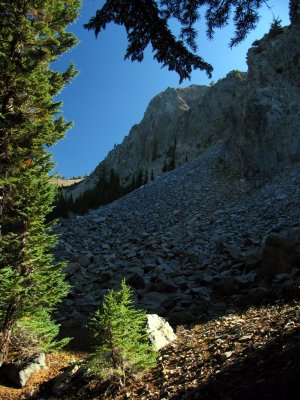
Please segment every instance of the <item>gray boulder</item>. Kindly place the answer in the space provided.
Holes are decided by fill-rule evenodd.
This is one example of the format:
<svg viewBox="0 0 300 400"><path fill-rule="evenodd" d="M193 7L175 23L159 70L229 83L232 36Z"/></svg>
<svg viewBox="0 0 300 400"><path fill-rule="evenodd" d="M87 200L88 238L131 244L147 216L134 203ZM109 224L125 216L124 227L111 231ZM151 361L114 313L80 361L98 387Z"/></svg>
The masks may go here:
<svg viewBox="0 0 300 400"><path fill-rule="evenodd" d="M45 353L41 353L35 356L25 363L17 364L10 364L2 366L1 375L5 377L12 385L18 388L24 387L29 379L33 373L43 369L47 369L45 362Z"/></svg>
<svg viewBox="0 0 300 400"><path fill-rule="evenodd" d="M150 339L156 350L160 350L162 348L166 346L176 339L176 336L172 328L167 321L160 317L156 314L147 314L147 328L149 333Z"/></svg>
<svg viewBox="0 0 300 400"><path fill-rule="evenodd" d="M277 234L273 234L268 236L265 242L262 254L262 270L267 277L273 279L277 274L290 272L294 268L300 268L300 243L298 235L298 229L290 232L285 236Z"/></svg>
<svg viewBox="0 0 300 400"><path fill-rule="evenodd" d="M56 378L55 379L53 383L52 389L52 393L56 396L60 396L70 388L71 383L77 379L75 378L82 377L84 373L84 367L77 364L72 364L64 370L64 372Z"/></svg>

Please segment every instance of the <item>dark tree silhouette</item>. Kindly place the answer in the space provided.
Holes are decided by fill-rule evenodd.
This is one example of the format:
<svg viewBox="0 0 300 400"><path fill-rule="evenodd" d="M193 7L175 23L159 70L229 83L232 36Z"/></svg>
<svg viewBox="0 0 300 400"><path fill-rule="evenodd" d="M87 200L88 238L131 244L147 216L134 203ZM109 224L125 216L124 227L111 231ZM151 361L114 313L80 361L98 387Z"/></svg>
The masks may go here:
<svg viewBox="0 0 300 400"><path fill-rule="evenodd" d="M289 3L289 12L290 20L292 24L300 24L300 0L290 0Z"/></svg>
<svg viewBox="0 0 300 400"><path fill-rule="evenodd" d="M175 70L179 75L181 83L186 78L190 79L192 70L197 69L203 70L210 78L213 67L196 54L197 50L196 38L198 34L194 24L200 19L200 9L205 10L205 18L208 38L212 39L216 29L224 27L232 16L235 29L234 35L228 44L232 47L243 41L249 32L254 29L259 19L259 11L264 3L268 5L268 0L141 0L107 0L104 5L84 27L90 30L94 30L96 36L105 29L107 24L113 22L126 28L128 40L128 45L125 58L139 61L143 60L145 48L151 43L154 53L154 58L170 70ZM290 19L292 23L299 23L300 0L289 0ZM177 19L182 27L178 40L167 25L172 18Z"/></svg>

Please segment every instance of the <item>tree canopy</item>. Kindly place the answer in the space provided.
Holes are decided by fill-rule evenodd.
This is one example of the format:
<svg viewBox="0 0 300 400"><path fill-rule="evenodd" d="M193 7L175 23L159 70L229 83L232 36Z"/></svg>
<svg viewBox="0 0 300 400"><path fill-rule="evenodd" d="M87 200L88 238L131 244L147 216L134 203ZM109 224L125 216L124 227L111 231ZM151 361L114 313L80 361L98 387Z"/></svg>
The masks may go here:
<svg viewBox="0 0 300 400"><path fill-rule="evenodd" d="M84 27L90 30L94 30L96 36L106 28L107 24L112 22L125 27L129 44L124 58L138 61L142 61L146 47L151 43L154 53L154 58L169 69L177 72L180 78L180 82L186 78L190 79L192 70L197 69L205 71L209 78L214 68L197 54L197 30L194 26L200 18L200 11L204 9L207 35L209 39L213 39L215 30L228 24L232 17L235 30L229 44L232 47L243 41L249 32L254 29L260 17L259 12L263 4L268 4L268 0L130 0L107 0L103 6ZM290 0L289 5L291 23L299 23L299 16L300 0ZM179 38L176 37L170 28L169 23L171 19L176 19L181 27Z"/></svg>
<svg viewBox="0 0 300 400"><path fill-rule="evenodd" d="M72 124L66 122L61 114L61 103L52 100L76 74L72 64L63 73L52 71L48 66L61 55L74 46L77 41L73 34L66 31L66 26L77 18L80 0L0 0L0 7L0 153L0 285L1 289L0 306L0 365L7 360L10 351L11 337L16 327L20 326L27 331L31 321L32 332L54 332L55 328L50 318L50 314L54 307L67 292L68 288L62 273L62 265L54 262L51 252L56 240L45 220L52 207L52 203L55 196L55 189L50 180L49 174L53 167L50 154L45 148L54 144Z"/></svg>

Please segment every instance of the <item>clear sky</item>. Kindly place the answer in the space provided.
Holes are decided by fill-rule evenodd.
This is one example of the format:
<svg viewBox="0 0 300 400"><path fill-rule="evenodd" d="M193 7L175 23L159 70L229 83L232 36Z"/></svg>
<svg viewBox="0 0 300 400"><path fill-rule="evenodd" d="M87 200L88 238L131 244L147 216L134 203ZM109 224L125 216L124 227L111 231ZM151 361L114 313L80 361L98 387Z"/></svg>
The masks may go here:
<svg viewBox="0 0 300 400"><path fill-rule="evenodd" d="M111 24L96 39L93 32L85 30L82 26L94 15L96 10L104 4L103 0L84 0L79 19L69 29L79 38L79 45L69 53L63 55L59 61L54 64L55 69L64 70L72 59L80 73L71 84L67 85L59 97L64 102L63 109L65 117L68 121L73 120L75 124L73 128L68 131L65 139L52 148L54 159L57 165L56 170L65 177L81 176L92 172L99 162L103 160L109 151L117 144L121 143L133 125L140 122L149 102L155 95L169 87L179 87L179 79L176 73L161 67L152 57L152 49L147 49L143 63L133 62L128 60L124 61L124 56L127 44L125 28ZM215 81L226 76L228 72L235 69L243 71L247 71L246 54L253 41L262 37L269 29L274 16L281 18L283 26L289 24L288 13L288 0L269 0L270 10L265 6L261 11L261 19L255 31L251 32L244 42L232 49L227 46L233 34L233 27L229 26L216 32L214 40L210 42L205 35L204 19L198 20L199 32L199 45L198 54L214 66L212 80L208 79L204 72L197 71L193 72L191 80L182 82L182 87L192 84L208 84L211 80Z"/></svg>

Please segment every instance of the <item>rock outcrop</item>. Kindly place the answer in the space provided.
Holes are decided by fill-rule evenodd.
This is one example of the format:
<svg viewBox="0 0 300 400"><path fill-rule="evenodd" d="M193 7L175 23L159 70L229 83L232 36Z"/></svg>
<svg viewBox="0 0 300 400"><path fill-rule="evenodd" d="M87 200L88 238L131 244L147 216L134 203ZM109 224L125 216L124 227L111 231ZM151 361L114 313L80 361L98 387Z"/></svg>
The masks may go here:
<svg viewBox="0 0 300 400"><path fill-rule="evenodd" d="M24 387L31 376L34 372L46 369L45 358L45 353L40 353L39 355L35 355L30 359L24 362L20 363L5 364L1 367L0 372L0 377L3 378L15 387L20 388Z"/></svg>
<svg viewBox="0 0 300 400"><path fill-rule="evenodd" d="M86 191L94 188L102 176L109 176L111 169L119 176L121 186L127 186L140 175L154 178L162 173L162 169L167 170L194 159L210 146L219 142L227 143L220 157L225 166L234 172L249 177L258 174L264 176L271 175L285 166L300 161L300 25L293 25L283 28L273 29L260 40L254 43L247 56L248 74L233 70L226 77L211 87L194 85L185 88L175 89L169 88L152 99L141 122L133 126L121 144L115 147L99 165L91 175L74 187L65 191L67 199L71 194L74 201Z"/></svg>
<svg viewBox="0 0 300 400"><path fill-rule="evenodd" d="M273 234L268 237L266 241L263 249L262 258L262 267L266 275L272 279L276 274L280 274L289 273L295 268L300 268L300 229L294 229L292 230L283 232L281 235L277 234Z"/></svg>
<svg viewBox="0 0 300 400"><path fill-rule="evenodd" d="M176 336L172 328L167 321L160 317L156 314L147 314L147 328L150 338L152 344L156 350L159 350L166 346L176 339Z"/></svg>
<svg viewBox="0 0 300 400"><path fill-rule="evenodd" d="M251 176L257 174L269 175L286 165L300 161L300 35L300 26L295 25L272 31L261 40L254 42L254 46L248 51L248 73L244 88L237 97L231 109L231 115L227 120L231 127L229 131L228 151L226 155L230 166L236 170L242 170L245 175Z"/></svg>

